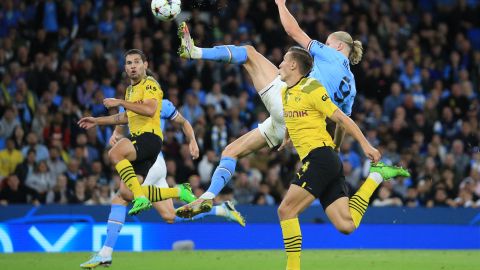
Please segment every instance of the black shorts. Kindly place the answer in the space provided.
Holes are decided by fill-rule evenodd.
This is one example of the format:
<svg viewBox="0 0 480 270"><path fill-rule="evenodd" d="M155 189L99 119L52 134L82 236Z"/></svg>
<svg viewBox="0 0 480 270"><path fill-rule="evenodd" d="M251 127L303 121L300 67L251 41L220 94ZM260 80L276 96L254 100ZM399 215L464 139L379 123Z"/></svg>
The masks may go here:
<svg viewBox="0 0 480 270"><path fill-rule="evenodd" d="M158 155L161 151L162 147L162 139L154 133L146 132L139 135L131 135L128 137L133 144L135 148L136 152L136 161L131 162L136 174L141 175L145 178L148 172L151 167L155 162Z"/></svg>
<svg viewBox="0 0 480 270"><path fill-rule="evenodd" d="M297 173L293 184L300 186L309 192L315 197L319 199L324 209L325 209L332 203L339 198L344 197L348 197L348 189L343 172L343 165L337 153L330 147L321 147L313 150L302 160L303 165L299 172Z"/></svg>

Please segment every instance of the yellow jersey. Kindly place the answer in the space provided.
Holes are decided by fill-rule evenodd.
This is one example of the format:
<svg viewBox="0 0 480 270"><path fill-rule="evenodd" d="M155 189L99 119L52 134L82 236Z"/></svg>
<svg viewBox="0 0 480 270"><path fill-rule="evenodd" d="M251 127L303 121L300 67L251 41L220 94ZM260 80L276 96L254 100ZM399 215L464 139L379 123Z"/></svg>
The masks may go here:
<svg viewBox="0 0 480 270"><path fill-rule="evenodd" d="M326 118L331 116L338 108L330 99L324 86L318 81L312 78L302 78L297 84L289 88L285 87L282 90L282 101L284 109L284 119L292 142L302 160L314 149L319 147L326 146L335 147L333 140L326 128Z"/></svg>
<svg viewBox="0 0 480 270"><path fill-rule="evenodd" d="M145 116L141 115L129 110L126 110L128 118L128 125L131 135L139 135L146 132L150 132L159 136L163 139L163 135L160 126L160 114L162 107L163 92L158 82L152 76L147 76L138 83L134 85L130 85L127 89L125 95L125 100L129 102L138 103L143 103L143 101L150 99L155 99L157 102L157 107L153 117Z"/></svg>

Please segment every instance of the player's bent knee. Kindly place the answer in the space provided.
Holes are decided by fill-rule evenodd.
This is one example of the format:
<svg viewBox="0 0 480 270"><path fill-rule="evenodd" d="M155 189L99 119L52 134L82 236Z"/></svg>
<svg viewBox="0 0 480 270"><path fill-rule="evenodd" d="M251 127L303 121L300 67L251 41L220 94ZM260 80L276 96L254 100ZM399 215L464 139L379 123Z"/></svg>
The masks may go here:
<svg viewBox="0 0 480 270"><path fill-rule="evenodd" d="M247 57L249 58L253 57L256 53L258 53L254 47L250 45L244 45L243 47L246 49L247 53Z"/></svg>
<svg viewBox="0 0 480 270"><path fill-rule="evenodd" d="M237 159L239 155L238 148L233 143L228 145L227 145L223 151L222 152L221 156L224 157L229 157Z"/></svg>
<svg viewBox="0 0 480 270"><path fill-rule="evenodd" d="M348 235L354 232L356 228L355 227L352 220L352 222L343 222L340 224L335 225L336 229L343 234Z"/></svg>
<svg viewBox="0 0 480 270"><path fill-rule="evenodd" d="M283 202L282 202L279 207L277 211L277 213L279 217L280 220L284 220L289 219L294 217L295 215L293 212L294 209L287 204Z"/></svg>

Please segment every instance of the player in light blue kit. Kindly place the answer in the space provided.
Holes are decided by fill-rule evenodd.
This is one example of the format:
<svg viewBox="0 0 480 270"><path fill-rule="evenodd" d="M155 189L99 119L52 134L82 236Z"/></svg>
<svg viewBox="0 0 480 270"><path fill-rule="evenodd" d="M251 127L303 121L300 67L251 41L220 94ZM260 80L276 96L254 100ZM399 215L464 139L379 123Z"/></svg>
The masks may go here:
<svg viewBox="0 0 480 270"><path fill-rule="evenodd" d="M258 150L267 145L272 148L281 144L285 134L285 124L283 118L283 107L280 93L284 83L280 80L278 68L251 46L239 46L227 45L210 48L200 48L195 46L186 24L182 23L179 29L179 35L181 39L180 56L187 59L199 59L238 64L242 64L251 78L254 86L270 114L270 117L253 130L228 145L222 153L222 158L212 177L212 182L206 193L201 195L199 199L176 210L177 216L190 217L210 210L213 204L212 200L228 182L234 173L237 159ZM299 27L305 38L300 44L305 47L311 46L310 51L314 57L314 67L309 76L318 80L326 87L330 97L343 112L350 116L356 91L354 78L349 67L349 63L356 64L360 61L362 54L362 47L359 41L353 42L351 36L344 32L336 32L329 36L326 46L318 41L312 42ZM338 151L344 136L345 132L341 127L337 126L334 137L335 149ZM286 20L286 13L281 11L282 24L294 23L298 26L294 18L286 11L289 16Z"/></svg>
<svg viewBox="0 0 480 270"><path fill-rule="evenodd" d="M123 184L116 196L112 200L112 204L107 225L107 236L103 246L97 254L93 255L91 259L80 265L82 268L89 269L99 266L109 266L112 262L112 257L113 249L125 220L128 202L132 200L132 195ZM233 205L228 201L219 206L215 206L210 211L197 216L191 219L187 219L176 217L172 199L168 200L153 202L153 206L167 223L197 220L207 216L219 216L224 217L228 220L237 222L244 227L246 223L240 213L236 211ZM163 98L162 103L161 117L160 125L163 132L166 119L181 125L189 143L189 149L193 159L199 158L199 150L191 124L183 117L169 100ZM150 169L145 179L142 184L142 186L152 185L157 187L168 188L166 180L167 171L165 161L162 152L160 152L155 162ZM113 145L124 136L125 132L122 125L116 127L109 141L110 145ZM120 112L124 112L124 108L120 108ZM139 181L142 181L140 176Z"/></svg>
<svg viewBox="0 0 480 270"><path fill-rule="evenodd" d="M316 40L311 39L300 27L295 19L288 10L285 4L285 0L276 0L282 25L289 36L293 38L298 44L310 52L314 60L314 66L309 76L314 78L321 82L326 89L333 103L347 115L351 115L353 105L356 94L356 88L354 76L350 69L350 64L355 65L359 63L363 54L363 50L362 43L357 40L354 41L349 33L341 31L330 34L324 44ZM345 132L338 124L335 130L334 141L337 152L341 144Z"/></svg>

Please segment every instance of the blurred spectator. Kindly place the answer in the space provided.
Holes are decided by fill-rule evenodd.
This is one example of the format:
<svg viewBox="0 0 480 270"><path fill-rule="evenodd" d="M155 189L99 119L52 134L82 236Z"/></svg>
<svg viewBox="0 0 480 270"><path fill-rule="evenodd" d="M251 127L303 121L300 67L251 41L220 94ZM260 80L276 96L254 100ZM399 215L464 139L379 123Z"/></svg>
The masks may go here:
<svg viewBox="0 0 480 270"><path fill-rule="evenodd" d="M199 106L199 101L197 97L194 93L190 92L185 94L185 104L181 107L179 111L184 117L187 120L191 123L195 123L199 117L201 117L204 115L204 111L200 105Z"/></svg>
<svg viewBox="0 0 480 270"><path fill-rule="evenodd" d="M17 204L24 204L28 202L28 191L20 182L20 181L16 175L10 175L5 179L6 185L4 188L0 190L0 205Z"/></svg>
<svg viewBox="0 0 480 270"><path fill-rule="evenodd" d="M86 194L85 182L83 179L75 182L74 187L73 194L71 197L70 196L69 203L74 204L82 204L86 202L86 201L90 199Z"/></svg>
<svg viewBox="0 0 480 270"><path fill-rule="evenodd" d="M222 93L221 87L220 83L215 83L212 88L212 91L207 94L206 96L206 100L205 104L208 105L213 105L216 113L222 114L226 111L230 109L232 105L231 99L226 95Z"/></svg>
<svg viewBox="0 0 480 270"><path fill-rule="evenodd" d="M22 153L25 157L30 149L35 150L36 156L36 162L37 162L48 159L49 156L48 149L45 145L38 143L38 138L36 134L37 133L32 132L27 135L27 145L22 148Z"/></svg>
<svg viewBox="0 0 480 270"><path fill-rule="evenodd" d="M0 151L0 179L9 175L13 173L15 170L18 164L22 163L23 159L23 155L22 154L19 150L15 149L14 141L12 139L8 139L6 143L6 149Z"/></svg>
<svg viewBox="0 0 480 270"><path fill-rule="evenodd" d="M56 183L54 187L48 191L46 198L46 203L49 204L55 203L56 204L67 204L69 200L70 195L71 196L67 186L67 179L65 175L61 174L56 177Z"/></svg>
<svg viewBox="0 0 480 270"><path fill-rule="evenodd" d="M46 161L42 160L37 164L35 169L33 173L27 176L25 183L25 185L35 191L34 195L40 202L45 203L46 199L47 192L55 186L56 180L49 170Z"/></svg>
<svg viewBox="0 0 480 270"><path fill-rule="evenodd" d="M213 150L207 150L200 161L198 167L201 183L204 185L209 185L211 178L211 177L216 166L215 166L218 162L218 158Z"/></svg>
<svg viewBox="0 0 480 270"><path fill-rule="evenodd" d="M20 124L20 123L16 116L15 110L11 107L7 107L4 112L3 116L0 121L0 140L3 139L9 138L13 133L16 127L21 125Z"/></svg>
<svg viewBox="0 0 480 270"><path fill-rule="evenodd" d="M24 161L16 166L14 174L18 177L22 184L24 184L28 176L29 176L34 173L36 164L36 151L33 149L29 149L25 158Z"/></svg>
<svg viewBox="0 0 480 270"><path fill-rule="evenodd" d="M214 124L207 133L205 137L205 148L213 150L217 156L220 156L223 150L228 144L229 133L224 116L221 114L216 114L214 117Z"/></svg>
<svg viewBox="0 0 480 270"><path fill-rule="evenodd" d="M372 201L372 206L402 206L403 204L402 200L398 197L394 196L391 189L383 185L381 187L380 185L378 192L378 197Z"/></svg>

